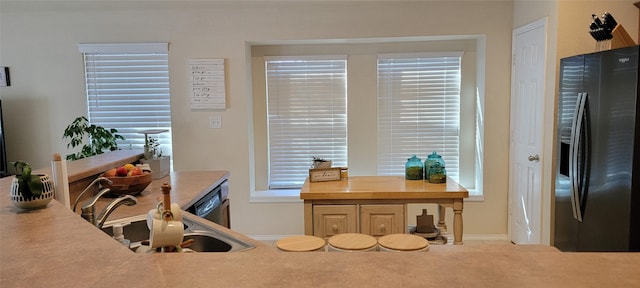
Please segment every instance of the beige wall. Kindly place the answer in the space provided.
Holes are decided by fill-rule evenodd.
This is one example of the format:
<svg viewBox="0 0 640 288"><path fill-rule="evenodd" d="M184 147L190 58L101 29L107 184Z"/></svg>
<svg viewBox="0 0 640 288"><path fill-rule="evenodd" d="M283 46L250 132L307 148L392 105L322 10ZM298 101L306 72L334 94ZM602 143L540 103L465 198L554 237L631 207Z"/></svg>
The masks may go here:
<svg viewBox="0 0 640 288"><path fill-rule="evenodd" d="M553 1L523 1L515 0L513 18L514 29L536 21L540 19L545 19L547 32L546 66L545 70L546 76L545 80L544 103L543 145L542 158L542 177L541 181L542 193L541 198L542 210L539 214L540 231L541 242L545 244L550 244L552 225L551 227L552 195L552 180L554 145L555 94L556 70L555 66L556 60L556 51L557 11L557 2Z"/></svg>
<svg viewBox="0 0 640 288"><path fill-rule="evenodd" d="M48 165L52 153L66 150L61 135L67 124L79 115L86 114L83 86L82 59L75 44L97 42L170 42L170 63L172 119L175 170L227 169L231 172L232 229L251 235L283 235L303 233L302 203L249 203L249 194L253 187L252 129L253 125L250 74L250 59L246 43L288 40L412 37L447 35L486 35L485 122L484 202L465 202L464 229L466 234L507 235L507 221L508 147L512 5L510 1L449 1L367 2L357 1L313 2L280 4L261 1L250 4L227 1L144 1L118 2L84 1L80 4L66 1L39 2L3 0L0 4L0 66L10 66L13 86L0 88L5 115L9 160L24 159L38 167ZM228 107L225 111L190 111L187 84L187 61L192 58L223 58L227 59ZM222 115L222 129L208 129L208 116Z"/></svg>
<svg viewBox="0 0 640 288"><path fill-rule="evenodd" d="M584 1L579 0L563 1L538 1L514 0L513 22L514 28L520 27L537 20L546 17L547 21L547 49L546 80L544 108L544 115L543 154L542 205L541 223L542 239L544 243L552 243L553 233L553 212L555 152L555 120L557 105L557 78L560 59L568 56L586 53L595 52L595 41L588 32L588 28L591 22L591 14L601 15L608 10L637 43L638 23L638 9L633 5L634 1L627 0L601 1L596 0Z"/></svg>
<svg viewBox="0 0 640 288"><path fill-rule="evenodd" d="M628 0L601 1L592 0L590 1L558 1L558 35L557 58L560 59L569 56L586 53L595 52L595 40L587 33L591 20L590 15L593 14L600 16L607 11L611 13L619 24L620 23L637 44L638 40L638 18L639 10L632 4L639 1Z"/></svg>

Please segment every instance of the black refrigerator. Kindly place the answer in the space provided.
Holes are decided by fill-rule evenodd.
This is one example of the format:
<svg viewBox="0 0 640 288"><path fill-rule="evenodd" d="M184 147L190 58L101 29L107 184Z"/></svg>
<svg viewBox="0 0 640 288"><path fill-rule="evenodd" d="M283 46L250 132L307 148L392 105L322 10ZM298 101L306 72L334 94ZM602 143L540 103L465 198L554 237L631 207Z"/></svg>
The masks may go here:
<svg viewBox="0 0 640 288"><path fill-rule="evenodd" d="M9 175L7 158L6 156L5 135L3 123L2 107L2 103L0 99L0 177L10 176Z"/></svg>
<svg viewBox="0 0 640 288"><path fill-rule="evenodd" d="M560 71L556 161L554 246L563 251L640 251L640 126L638 94L639 60L639 46L568 57L561 59Z"/></svg>

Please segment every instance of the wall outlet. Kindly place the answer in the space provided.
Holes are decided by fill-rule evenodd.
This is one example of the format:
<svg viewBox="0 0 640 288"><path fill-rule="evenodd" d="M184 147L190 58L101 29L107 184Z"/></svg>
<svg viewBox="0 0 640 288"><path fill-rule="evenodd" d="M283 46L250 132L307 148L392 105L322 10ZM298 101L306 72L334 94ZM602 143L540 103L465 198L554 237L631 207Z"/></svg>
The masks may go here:
<svg viewBox="0 0 640 288"><path fill-rule="evenodd" d="M209 119L209 127L212 129L218 129L222 128L222 121L221 116L210 116Z"/></svg>

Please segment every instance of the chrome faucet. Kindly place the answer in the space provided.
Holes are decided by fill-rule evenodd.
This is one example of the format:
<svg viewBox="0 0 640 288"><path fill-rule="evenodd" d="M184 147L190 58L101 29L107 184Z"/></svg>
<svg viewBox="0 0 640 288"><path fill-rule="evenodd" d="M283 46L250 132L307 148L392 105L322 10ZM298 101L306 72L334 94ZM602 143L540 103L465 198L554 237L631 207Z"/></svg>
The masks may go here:
<svg viewBox="0 0 640 288"><path fill-rule="evenodd" d="M84 194L93 186L101 181L103 181L107 182L110 186L113 182L111 180L105 177L98 177L91 182L76 198L74 202L73 208L73 212L76 212L76 209L79 201Z"/></svg>
<svg viewBox="0 0 640 288"><path fill-rule="evenodd" d="M132 206L137 204L137 199L129 194L116 199L104 208L96 218L95 211L95 205L100 197L110 192L110 188L103 188L97 195L85 202L81 208L81 217L99 228L101 228L109 215L118 207L122 205ZM104 177L98 177L81 192L77 197L74 203L73 210L75 212L78 203L83 194L91 188L92 186L101 181L106 181L111 185L112 181Z"/></svg>
<svg viewBox="0 0 640 288"><path fill-rule="evenodd" d="M95 205L99 198L111 191L109 188L104 188L95 196L91 199L86 202L81 208L82 213L81 216L86 220L99 228L101 228L108 217L116 208L122 205L132 206L138 204L137 198L131 195L127 195L118 198L109 203L96 217L95 212Z"/></svg>

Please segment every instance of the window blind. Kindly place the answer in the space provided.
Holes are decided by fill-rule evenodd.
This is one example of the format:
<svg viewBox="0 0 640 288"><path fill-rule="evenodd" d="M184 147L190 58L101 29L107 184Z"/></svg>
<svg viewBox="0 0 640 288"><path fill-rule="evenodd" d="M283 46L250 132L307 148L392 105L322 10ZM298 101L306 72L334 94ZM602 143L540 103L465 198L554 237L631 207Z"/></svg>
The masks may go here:
<svg viewBox="0 0 640 288"><path fill-rule="evenodd" d="M405 162L414 154L424 161L428 155L435 151L442 156L446 163L447 175L458 181L459 171L459 146L460 106L461 52L445 53L397 54L378 55L378 175L404 175Z"/></svg>
<svg viewBox="0 0 640 288"><path fill-rule="evenodd" d="M347 166L347 141L346 56L303 56L299 57L265 57L267 92L267 111L269 154L269 189L300 188L305 180L312 162L312 157L318 157L333 161L333 167Z"/></svg>
<svg viewBox="0 0 640 288"><path fill-rule="evenodd" d="M113 44L82 44L78 45L84 57L88 118L90 123L102 126L106 128L116 128L125 139L120 145L120 149L144 149L144 135L138 132L149 129L165 129L170 131L148 136L158 138L163 155L172 155L171 133L170 97L168 63L168 43L151 43Z"/></svg>

